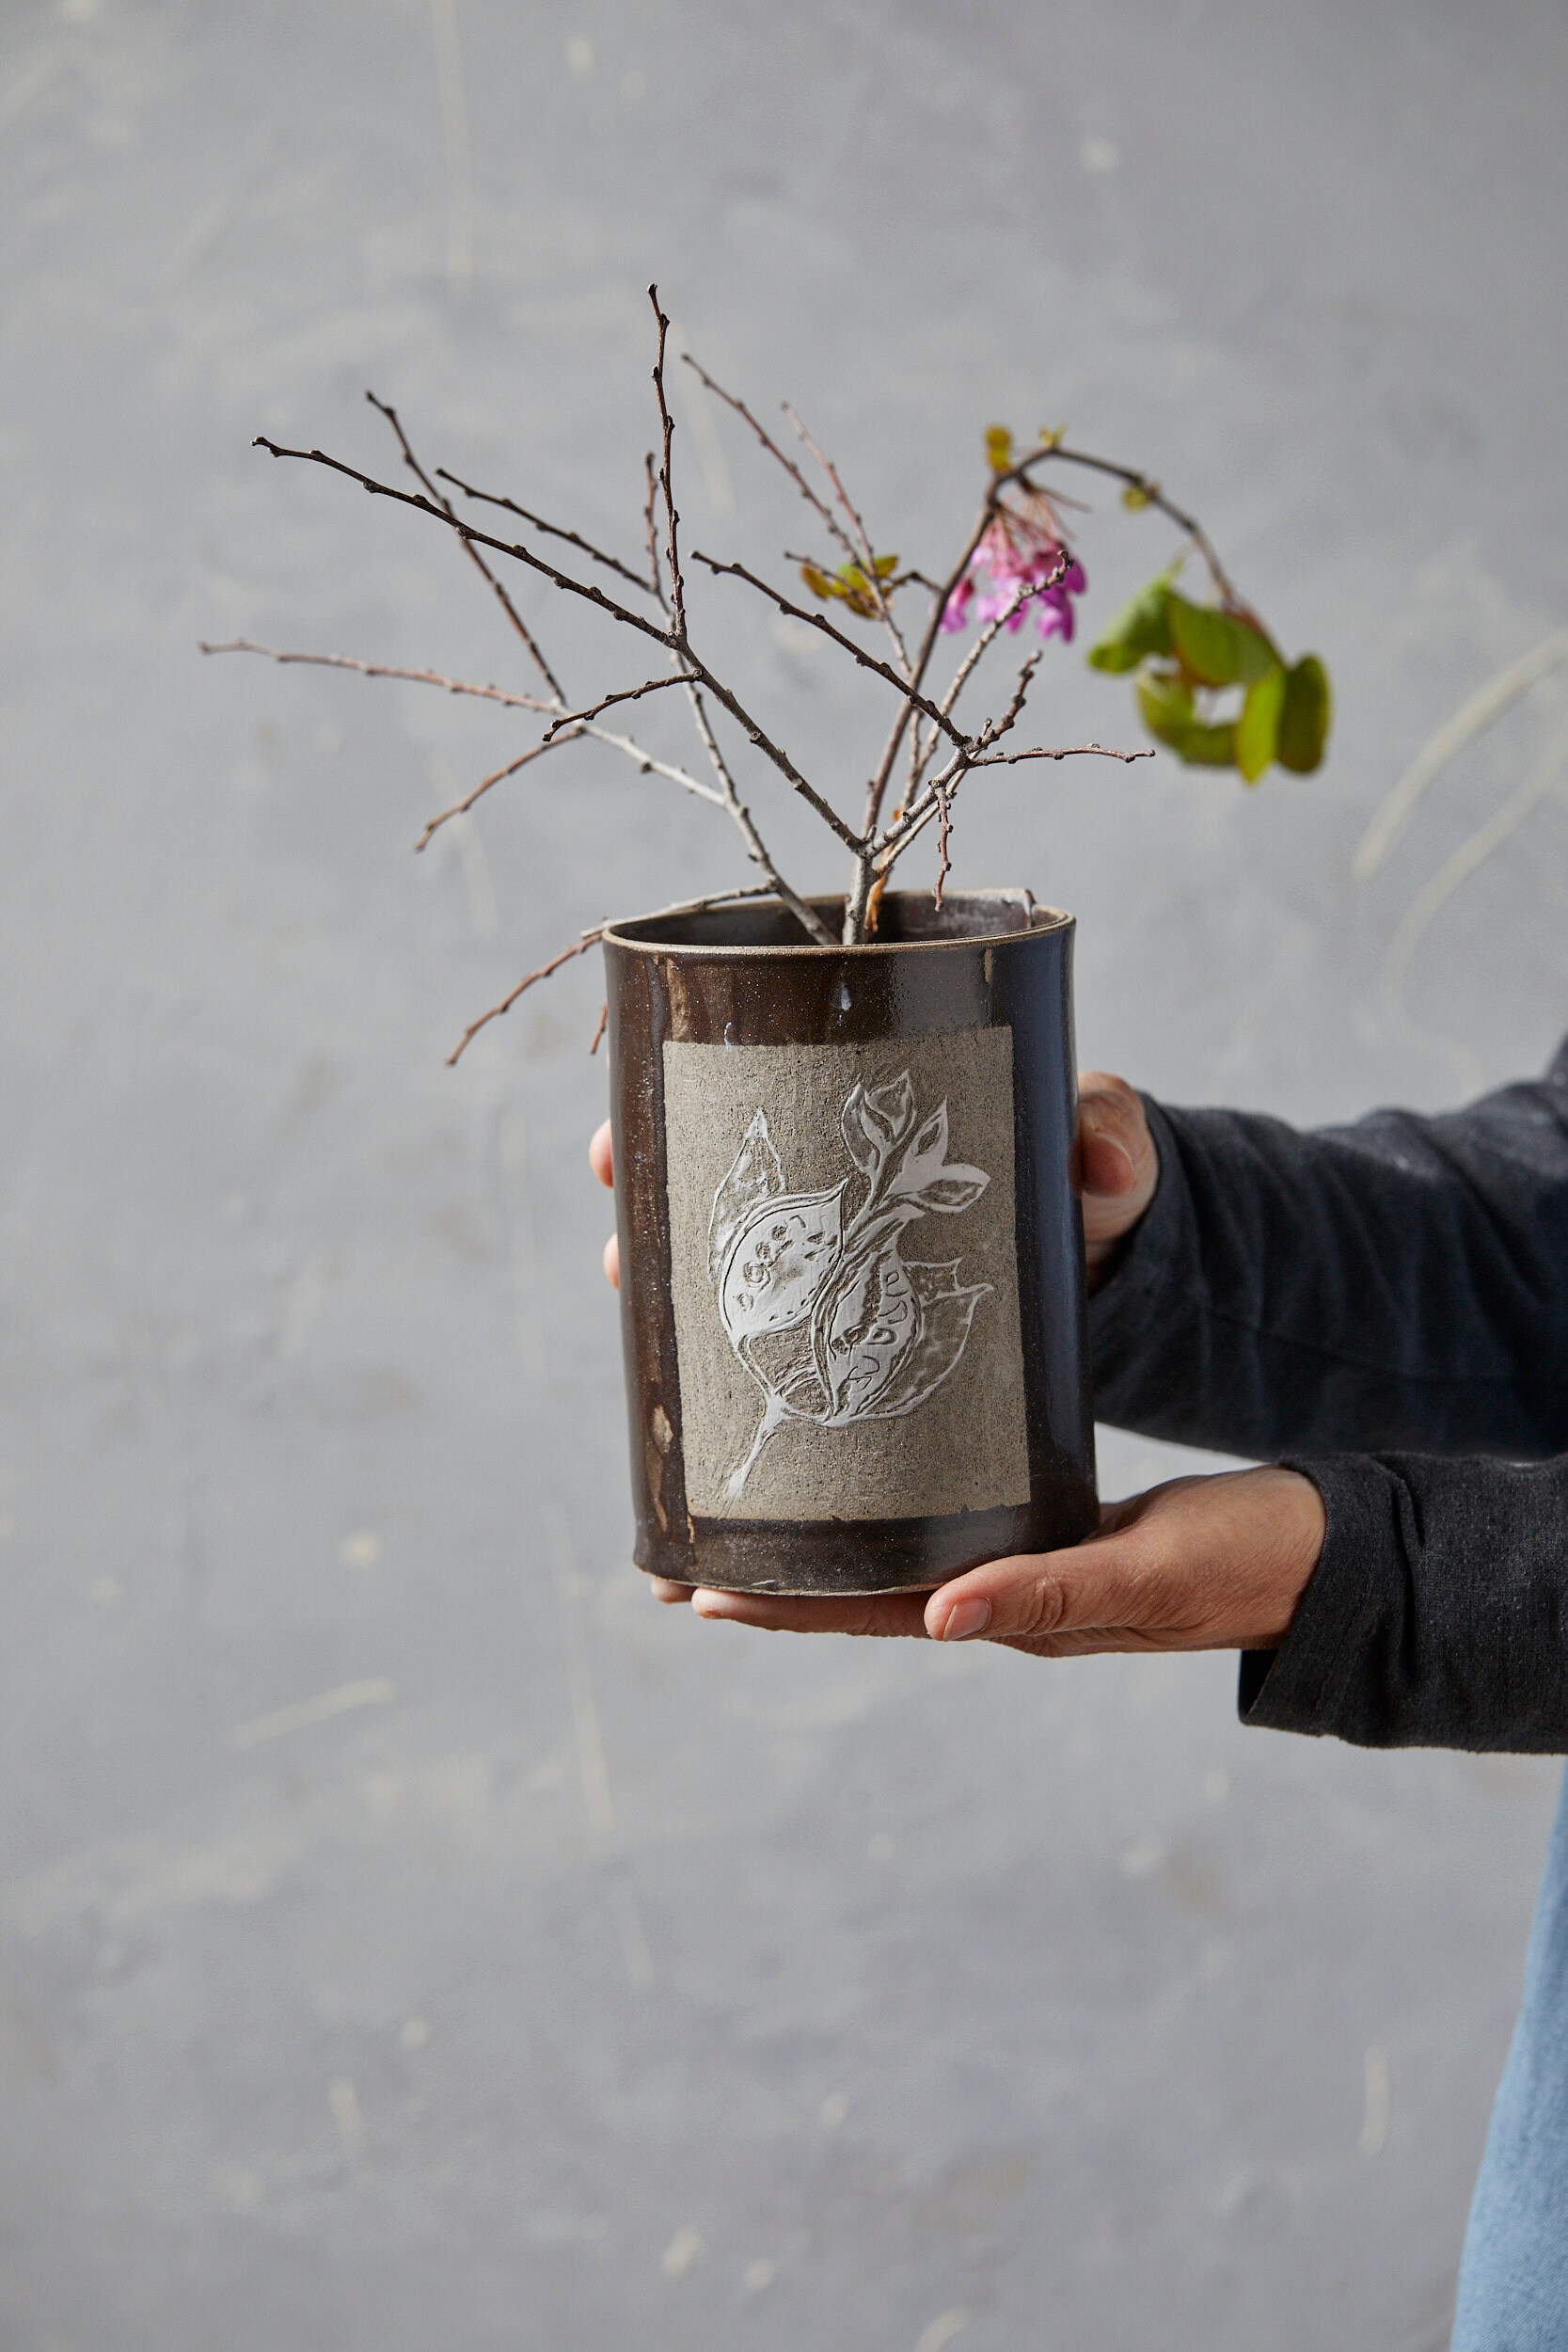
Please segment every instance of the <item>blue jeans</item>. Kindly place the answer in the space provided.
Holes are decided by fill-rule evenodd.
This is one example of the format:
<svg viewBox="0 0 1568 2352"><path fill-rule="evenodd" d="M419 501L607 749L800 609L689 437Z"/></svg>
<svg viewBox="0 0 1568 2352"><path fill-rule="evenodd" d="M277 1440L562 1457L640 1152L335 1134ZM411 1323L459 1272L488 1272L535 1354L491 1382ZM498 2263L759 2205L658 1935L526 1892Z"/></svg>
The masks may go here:
<svg viewBox="0 0 1568 2352"><path fill-rule="evenodd" d="M1450 2352L1563 2352L1568 2345L1568 1781L1566 1777L1549 1845L1528 1951L1522 2008L1494 2107L1464 2248Z"/></svg>

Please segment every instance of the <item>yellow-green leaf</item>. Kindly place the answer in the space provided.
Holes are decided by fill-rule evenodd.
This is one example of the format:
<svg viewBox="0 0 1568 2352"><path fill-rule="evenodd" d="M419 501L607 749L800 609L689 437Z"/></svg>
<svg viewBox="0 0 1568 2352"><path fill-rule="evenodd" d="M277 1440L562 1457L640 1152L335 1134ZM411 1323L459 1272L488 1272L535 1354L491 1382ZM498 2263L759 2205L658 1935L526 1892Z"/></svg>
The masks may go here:
<svg viewBox="0 0 1568 2352"><path fill-rule="evenodd" d="M1151 501L1149 489L1140 482L1127 484L1121 494L1121 502L1128 511L1137 512L1147 508Z"/></svg>
<svg viewBox="0 0 1568 2352"><path fill-rule="evenodd" d="M985 442L989 462L993 472L999 474L1006 472L1013 463L1013 437L1009 427L993 424L986 430Z"/></svg>
<svg viewBox="0 0 1568 2352"><path fill-rule="evenodd" d="M1309 655L1298 661L1287 675L1277 731L1276 755L1282 767L1303 774L1314 771L1323 759L1332 715L1332 694L1326 672L1319 658Z"/></svg>
<svg viewBox="0 0 1568 2352"><path fill-rule="evenodd" d="M1047 451L1056 448L1065 438L1068 428L1064 423L1055 427L1042 426L1038 427L1038 439L1040 448Z"/></svg>
<svg viewBox="0 0 1568 2352"><path fill-rule="evenodd" d="M1135 668L1145 659L1164 657L1171 652L1171 637L1167 609L1172 591L1170 573L1164 572L1148 582L1115 615L1105 631L1086 652L1088 666L1117 675Z"/></svg>
<svg viewBox="0 0 1568 2352"><path fill-rule="evenodd" d="M1209 724L1196 723L1184 731L1180 741L1173 746L1178 755L1186 764L1227 769L1236 764L1235 738L1237 730L1233 724Z"/></svg>
<svg viewBox="0 0 1568 2352"><path fill-rule="evenodd" d="M885 554L875 557L875 568L877 576L879 580L886 580L896 571L899 560L896 554Z"/></svg>
<svg viewBox="0 0 1568 2352"><path fill-rule="evenodd" d="M1258 781L1275 755L1277 732L1286 692L1286 673L1277 665L1248 686L1241 714L1235 727L1235 762L1248 785Z"/></svg>
<svg viewBox="0 0 1568 2352"><path fill-rule="evenodd" d="M1217 688L1238 684L1248 685L1264 675L1279 660L1276 652L1257 628L1214 607L1195 605L1173 592L1168 602L1169 624L1174 646L1184 666L1200 683Z"/></svg>
<svg viewBox="0 0 1568 2352"><path fill-rule="evenodd" d="M1194 723L1191 694L1175 673L1151 668L1140 675L1135 683L1136 698L1145 727L1160 741L1175 748Z"/></svg>

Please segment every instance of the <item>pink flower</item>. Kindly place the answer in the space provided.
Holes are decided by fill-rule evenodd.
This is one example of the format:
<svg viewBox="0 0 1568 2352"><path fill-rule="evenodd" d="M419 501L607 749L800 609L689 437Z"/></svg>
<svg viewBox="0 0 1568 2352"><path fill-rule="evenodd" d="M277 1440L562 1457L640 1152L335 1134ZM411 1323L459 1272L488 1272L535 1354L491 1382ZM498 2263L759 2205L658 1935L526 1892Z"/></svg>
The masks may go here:
<svg viewBox="0 0 1568 2352"><path fill-rule="evenodd" d="M1016 633L1031 607L1035 610L1038 633L1043 640L1056 635L1069 642L1074 633L1075 616L1070 598L1083 594L1087 582L1082 566L1053 532L1030 516L1004 507L989 527L943 609L942 628L952 633L963 628L971 618L981 628L1002 619L1009 633Z"/></svg>

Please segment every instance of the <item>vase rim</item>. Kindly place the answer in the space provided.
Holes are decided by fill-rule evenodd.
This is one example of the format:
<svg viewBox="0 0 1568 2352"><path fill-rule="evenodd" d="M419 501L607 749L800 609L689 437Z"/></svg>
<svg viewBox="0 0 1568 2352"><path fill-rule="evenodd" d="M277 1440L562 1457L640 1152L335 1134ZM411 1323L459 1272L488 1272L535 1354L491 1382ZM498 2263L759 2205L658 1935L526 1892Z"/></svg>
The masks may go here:
<svg viewBox="0 0 1568 2352"><path fill-rule="evenodd" d="M825 946L812 940L754 942L661 937L643 927L673 925L708 916L717 918L788 911L776 892L708 906L700 901L610 921L602 931L602 944L638 952L671 957L871 957L992 946L1074 928L1072 914L1038 903L1025 887L983 886L958 889L944 895L943 909L975 905L991 912L1006 908L1016 913L1017 921L1005 929L954 931ZM804 902L830 921L842 917L847 896L840 894L804 894ZM884 894L883 906L931 905L929 891L891 891Z"/></svg>

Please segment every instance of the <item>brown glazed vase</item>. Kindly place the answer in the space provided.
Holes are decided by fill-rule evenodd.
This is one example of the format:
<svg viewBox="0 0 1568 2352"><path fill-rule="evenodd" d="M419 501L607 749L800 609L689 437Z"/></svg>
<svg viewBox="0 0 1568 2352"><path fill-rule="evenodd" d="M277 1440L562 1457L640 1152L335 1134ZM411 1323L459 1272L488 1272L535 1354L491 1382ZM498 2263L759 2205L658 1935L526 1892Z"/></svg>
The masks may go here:
<svg viewBox="0 0 1568 2352"><path fill-rule="evenodd" d="M820 1595L928 1587L989 1557L1076 1542L1098 1524L1085 1345L1083 1238L1069 1168L1076 1115L1069 916L1036 905L1027 892L975 892L885 895L875 942L847 948L813 946L776 899L630 920L605 931L617 1216L638 1565L653 1575L721 1588ZM815 902L832 929L843 900Z"/></svg>

